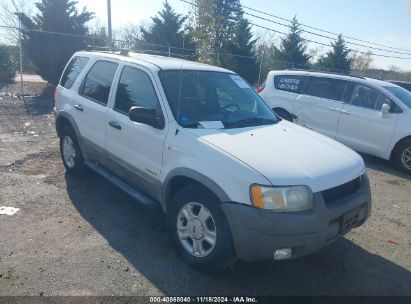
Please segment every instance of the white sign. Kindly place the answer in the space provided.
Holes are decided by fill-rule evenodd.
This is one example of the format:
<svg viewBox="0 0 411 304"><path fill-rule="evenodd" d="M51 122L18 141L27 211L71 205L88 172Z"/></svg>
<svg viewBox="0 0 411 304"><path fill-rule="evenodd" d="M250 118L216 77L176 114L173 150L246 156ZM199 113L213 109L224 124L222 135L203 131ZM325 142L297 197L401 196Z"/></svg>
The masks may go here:
<svg viewBox="0 0 411 304"><path fill-rule="evenodd" d="M230 76L236 83L240 88L249 88L249 86L240 76L236 75L230 75Z"/></svg>
<svg viewBox="0 0 411 304"><path fill-rule="evenodd" d="M224 126L222 122L220 121L200 121L199 123L200 127L204 128L205 129L224 129Z"/></svg>

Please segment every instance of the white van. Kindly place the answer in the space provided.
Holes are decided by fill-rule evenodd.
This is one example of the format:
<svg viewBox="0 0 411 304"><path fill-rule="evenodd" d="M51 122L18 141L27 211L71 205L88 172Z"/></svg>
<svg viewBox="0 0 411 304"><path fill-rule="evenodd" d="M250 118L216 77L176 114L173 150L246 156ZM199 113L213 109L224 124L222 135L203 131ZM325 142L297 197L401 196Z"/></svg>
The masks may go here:
<svg viewBox="0 0 411 304"><path fill-rule="evenodd" d="M60 150L64 166L69 174L80 176L87 166L134 197L138 203L161 207L166 215L168 230L178 252L184 261L197 269L206 270L220 269L237 258L245 261L291 259L317 251L366 221L370 214L371 198L369 182L363 160L358 154L340 143L314 132L278 118L267 105L241 77L231 71L203 64L166 57L136 54L125 56L104 53L78 52L71 59L64 72L55 94L56 131L60 139Z"/></svg>
<svg viewBox="0 0 411 304"><path fill-rule="evenodd" d="M296 71L271 71L260 91L260 95L279 116L313 130L317 131L341 142L357 151L394 161L398 168L411 175L411 93L403 88L391 83L372 79L314 72Z"/></svg>

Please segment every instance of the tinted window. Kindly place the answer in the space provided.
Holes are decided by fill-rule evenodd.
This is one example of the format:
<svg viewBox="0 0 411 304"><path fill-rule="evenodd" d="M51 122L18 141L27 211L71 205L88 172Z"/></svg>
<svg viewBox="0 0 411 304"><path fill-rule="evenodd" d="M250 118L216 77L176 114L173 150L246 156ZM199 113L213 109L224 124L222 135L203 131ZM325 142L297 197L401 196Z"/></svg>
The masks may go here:
<svg viewBox="0 0 411 304"><path fill-rule="evenodd" d="M107 104L110 91L112 83L118 64L116 63L104 61L99 61L95 63L86 76L83 83L81 90L81 94L103 104Z"/></svg>
<svg viewBox="0 0 411 304"><path fill-rule="evenodd" d="M65 70L63 75L61 81L60 85L68 89L70 89L85 66L88 62L90 58L84 57L74 57L70 62Z"/></svg>
<svg viewBox="0 0 411 304"><path fill-rule="evenodd" d="M201 71L180 71L167 70L159 72L162 85L165 91L167 99L173 114L180 125L192 128L198 127L201 122L217 121L222 123L225 128L240 128L250 126L273 124L277 122L277 119L273 112L249 84L244 81L240 76L228 73Z"/></svg>
<svg viewBox="0 0 411 304"><path fill-rule="evenodd" d="M279 75L274 77L274 85L277 90L279 90L298 93L301 92L302 86L303 88L304 80L307 78L303 76L289 75Z"/></svg>
<svg viewBox="0 0 411 304"><path fill-rule="evenodd" d="M133 68L129 67L125 67L122 72L119 82L117 90L115 105L115 109L128 114L130 108L133 106L141 106L152 109L156 109L158 104L158 99L150 78L146 73L140 70Z"/></svg>
<svg viewBox="0 0 411 304"><path fill-rule="evenodd" d="M308 86L306 94L309 95L329 99L334 100L341 101L344 94L347 82L342 80L327 78L315 77L311 77Z"/></svg>
<svg viewBox="0 0 411 304"><path fill-rule="evenodd" d="M390 113L398 113L402 111L393 101L383 94L377 90L373 88L363 84L357 83L350 83L347 90L344 100L345 102L355 106L366 108L371 110L380 111L383 104L387 104L391 106Z"/></svg>

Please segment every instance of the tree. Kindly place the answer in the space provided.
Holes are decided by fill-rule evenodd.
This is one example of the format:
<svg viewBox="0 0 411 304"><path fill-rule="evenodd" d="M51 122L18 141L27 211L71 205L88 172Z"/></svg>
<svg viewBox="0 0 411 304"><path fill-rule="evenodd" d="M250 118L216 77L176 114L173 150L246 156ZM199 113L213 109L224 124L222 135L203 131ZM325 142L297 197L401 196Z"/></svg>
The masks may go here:
<svg viewBox="0 0 411 304"><path fill-rule="evenodd" d="M129 23L129 24L124 25L115 32L115 36L120 40L114 43L120 48L127 49L129 50L133 48L136 41L140 40L140 26Z"/></svg>
<svg viewBox="0 0 411 304"><path fill-rule="evenodd" d="M6 83L14 81L16 68L16 65L10 50L12 49L10 47L3 44L0 44L0 82L6 82Z"/></svg>
<svg viewBox="0 0 411 304"><path fill-rule="evenodd" d="M253 35L251 31L251 27L247 19L241 14L237 23L235 27L234 35L229 44L228 50L231 55L227 55L231 60L231 66L223 64L224 67L230 68L236 72L244 78L250 83L255 83L257 79L257 68L258 68L254 51L256 41L253 37ZM226 55L222 58L226 59Z"/></svg>
<svg viewBox="0 0 411 304"><path fill-rule="evenodd" d="M280 47L275 49L274 53L276 60L282 62L282 68L294 68L305 69L309 67L310 63L310 56L307 52L307 48L305 40L301 36L302 31L301 26L298 21L296 17L294 17L291 23L290 31L289 31L288 35L281 39L281 43Z"/></svg>
<svg viewBox="0 0 411 304"><path fill-rule="evenodd" d="M199 61L211 64L220 65L227 67L232 60L226 53L230 54L230 49L233 45L233 41L237 27L237 23L241 18L242 14L239 0L195 0L194 21L191 28L196 45Z"/></svg>
<svg viewBox="0 0 411 304"><path fill-rule="evenodd" d="M2 41L7 43L13 44L18 42L19 36L19 29L18 31L19 24L19 20L17 17L17 13L23 13L28 14L32 11L33 7L32 1L22 0L0 0L0 24L11 27L6 31L2 33Z"/></svg>
<svg viewBox="0 0 411 304"><path fill-rule="evenodd" d="M328 52L323 56L319 57L319 64L321 68L325 68L337 72L349 72L351 68L351 63L352 59L350 57L350 51L347 47L345 42L341 34L340 34L335 42L331 43L332 50Z"/></svg>
<svg viewBox="0 0 411 304"><path fill-rule="evenodd" d="M107 47L108 43L107 44L108 40L107 30L105 26L100 24L101 23L96 22L93 26L89 26L88 30L88 34L90 37L90 39L88 39L87 44L98 49L102 48L103 49Z"/></svg>
<svg viewBox="0 0 411 304"><path fill-rule="evenodd" d="M368 53L354 53L351 57L351 68L352 70L356 70L362 72L369 70L371 66L373 60L371 51L366 52Z"/></svg>
<svg viewBox="0 0 411 304"><path fill-rule="evenodd" d="M85 8L79 13L76 8L77 2L70 0L42 0L35 5L38 12L33 18L23 13L19 13L18 17L25 28L23 42L23 46L36 68L36 72L44 79L53 84L57 84L61 73L67 62L74 52L85 48L87 44L87 39L78 36L87 36L88 30L85 24L93 18L93 14L89 12ZM65 35L49 33L51 32L64 33Z"/></svg>
<svg viewBox="0 0 411 304"><path fill-rule="evenodd" d="M136 42L136 46L139 47L143 46L146 49L152 50L156 52L166 52L182 54L181 48L193 49L193 44L189 34L184 30L183 26L188 17L176 13L166 0L163 5L164 5L163 9L159 12L157 16L151 18L153 22L148 28L140 27L142 40L145 44L138 40Z"/></svg>

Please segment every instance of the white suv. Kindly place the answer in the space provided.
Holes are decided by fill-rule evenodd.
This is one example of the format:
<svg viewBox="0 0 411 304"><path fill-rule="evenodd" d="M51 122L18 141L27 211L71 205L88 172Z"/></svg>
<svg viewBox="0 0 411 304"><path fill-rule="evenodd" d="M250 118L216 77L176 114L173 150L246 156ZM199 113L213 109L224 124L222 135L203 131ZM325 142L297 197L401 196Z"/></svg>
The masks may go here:
<svg viewBox="0 0 411 304"><path fill-rule="evenodd" d="M228 70L198 63L165 57L133 54L126 56L102 53L78 52L72 57L63 74L55 95L56 126L64 166L69 174L80 175L86 165L131 195L140 203L161 207L166 215L168 230L180 255L189 265L202 270L221 269L237 257L245 261L294 258L314 252L366 221L371 211L371 198L368 178L362 158L352 150L324 136L278 118L266 104L241 77Z"/></svg>
<svg viewBox="0 0 411 304"><path fill-rule="evenodd" d="M391 83L372 79L302 71L273 71L268 74L267 79L260 91L260 95L279 116L326 135L343 143L355 150L389 160L393 160L399 169L411 175L411 93L403 88Z"/></svg>

